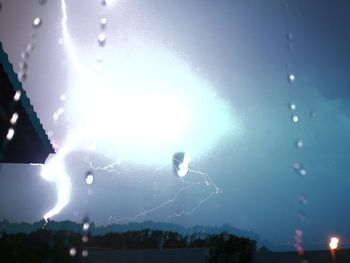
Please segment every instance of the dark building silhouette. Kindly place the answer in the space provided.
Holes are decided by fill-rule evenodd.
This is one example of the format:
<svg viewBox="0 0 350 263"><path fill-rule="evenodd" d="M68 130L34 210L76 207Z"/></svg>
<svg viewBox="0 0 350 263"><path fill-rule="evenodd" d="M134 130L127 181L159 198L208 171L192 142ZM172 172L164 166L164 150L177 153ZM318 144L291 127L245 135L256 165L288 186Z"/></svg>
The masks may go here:
<svg viewBox="0 0 350 263"><path fill-rule="evenodd" d="M8 56L3 49L0 41L0 163L44 163L47 157L50 153L54 153L54 150L43 127L28 98L17 75L14 71L12 65L9 61Z"/></svg>

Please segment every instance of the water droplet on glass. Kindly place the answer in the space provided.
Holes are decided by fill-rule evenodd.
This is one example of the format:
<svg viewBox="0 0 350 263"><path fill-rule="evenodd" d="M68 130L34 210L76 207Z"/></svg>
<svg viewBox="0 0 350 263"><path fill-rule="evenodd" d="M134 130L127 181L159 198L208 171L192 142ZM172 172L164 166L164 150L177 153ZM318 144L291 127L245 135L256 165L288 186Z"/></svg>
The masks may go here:
<svg viewBox="0 0 350 263"><path fill-rule="evenodd" d="M97 54L96 57L96 61L99 62L103 61L104 57L102 54Z"/></svg>
<svg viewBox="0 0 350 263"><path fill-rule="evenodd" d="M106 39L107 41L106 35L103 33L102 33L98 35L98 43L100 46L104 46L106 43Z"/></svg>
<svg viewBox="0 0 350 263"><path fill-rule="evenodd" d="M302 164L299 162L297 162L293 164L293 169L296 174L302 176L306 175L306 171Z"/></svg>
<svg viewBox="0 0 350 263"><path fill-rule="evenodd" d="M286 36L287 40L292 40L293 39L293 35L290 31Z"/></svg>
<svg viewBox="0 0 350 263"><path fill-rule="evenodd" d="M82 256L84 257L88 257L88 252L85 248L82 252Z"/></svg>
<svg viewBox="0 0 350 263"><path fill-rule="evenodd" d="M38 17L34 19L32 25L34 29L38 29L41 25L42 24L42 20Z"/></svg>
<svg viewBox="0 0 350 263"><path fill-rule="evenodd" d="M289 109L293 111L296 110L296 105L294 103L290 103L289 105Z"/></svg>
<svg viewBox="0 0 350 263"><path fill-rule="evenodd" d="M24 61L20 61L19 64L19 68L22 70L27 70L28 66L26 62Z"/></svg>
<svg viewBox="0 0 350 263"><path fill-rule="evenodd" d="M39 0L39 4L42 5L46 4L47 0Z"/></svg>
<svg viewBox="0 0 350 263"><path fill-rule="evenodd" d="M63 93L60 97L61 102L62 101L65 101L66 99L66 95L64 94Z"/></svg>
<svg viewBox="0 0 350 263"><path fill-rule="evenodd" d="M2 11L2 3L0 1L0 11Z"/></svg>
<svg viewBox="0 0 350 263"><path fill-rule="evenodd" d="M292 121L295 123L299 121L299 117L295 115L292 116Z"/></svg>
<svg viewBox="0 0 350 263"><path fill-rule="evenodd" d="M102 0L102 5L106 6L110 4L112 2L109 0Z"/></svg>
<svg viewBox="0 0 350 263"><path fill-rule="evenodd" d="M21 96L21 91L16 91L15 95L14 96L13 100L17 102L20 98Z"/></svg>
<svg viewBox="0 0 350 263"><path fill-rule="evenodd" d="M21 53L22 60L23 59L25 60L29 58L29 53L25 51Z"/></svg>
<svg viewBox="0 0 350 263"><path fill-rule="evenodd" d="M295 143L295 147L298 149L304 148L302 147L304 146L303 143L302 139L298 139Z"/></svg>
<svg viewBox="0 0 350 263"><path fill-rule="evenodd" d="M18 73L18 77L21 82L25 81L27 76L26 77L26 73L23 71L21 71Z"/></svg>
<svg viewBox="0 0 350 263"><path fill-rule="evenodd" d="M53 130L52 132L51 130L47 132L48 137L51 138L53 137Z"/></svg>
<svg viewBox="0 0 350 263"><path fill-rule="evenodd" d="M18 113L14 112L16 113L13 113L12 118L11 116L10 123L13 125L15 125L17 122L19 116Z"/></svg>
<svg viewBox="0 0 350 263"><path fill-rule="evenodd" d="M306 195L305 194L301 194L299 197L299 203L303 205L307 205L308 203L308 199Z"/></svg>
<svg viewBox="0 0 350 263"><path fill-rule="evenodd" d="M29 43L26 48L27 53L28 52L31 52L33 49L34 51L35 45L34 43Z"/></svg>
<svg viewBox="0 0 350 263"><path fill-rule="evenodd" d="M288 81L291 83L295 82L295 75L293 74L289 74L288 77Z"/></svg>
<svg viewBox="0 0 350 263"><path fill-rule="evenodd" d="M6 139L10 141L11 139L12 141L15 132L13 128L9 128L6 136Z"/></svg>
<svg viewBox="0 0 350 263"><path fill-rule="evenodd" d="M100 23L100 27L103 29L105 29L107 25L107 18L101 18Z"/></svg>
<svg viewBox="0 0 350 263"><path fill-rule="evenodd" d="M94 180L94 176L92 172L90 171L88 171L87 173L86 171L85 180L88 185L91 185L92 184Z"/></svg>
<svg viewBox="0 0 350 263"><path fill-rule="evenodd" d="M73 257L76 255L76 250L74 247L69 250L69 254L72 258Z"/></svg>

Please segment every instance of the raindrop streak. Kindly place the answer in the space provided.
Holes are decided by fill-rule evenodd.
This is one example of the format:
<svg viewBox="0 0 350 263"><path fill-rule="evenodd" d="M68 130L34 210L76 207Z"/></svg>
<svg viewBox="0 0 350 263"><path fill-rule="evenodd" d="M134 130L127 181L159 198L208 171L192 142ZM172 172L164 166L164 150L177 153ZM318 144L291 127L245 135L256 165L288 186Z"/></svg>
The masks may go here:
<svg viewBox="0 0 350 263"><path fill-rule="evenodd" d="M73 257L76 255L76 250L74 247L70 249L69 254L72 258Z"/></svg>
<svg viewBox="0 0 350 263"><path fill-rule="evenodd" d="M289 40L289 41L293 39L293 34L291 32L286 35L287 40Z"/></svg>
<svg viewBox="0 0 350 263"><path fill-rule="evenodd" d="M299 197L299 203L302 205L307 205L308 203L308 199L306 195L305 194L301 194Z"/></svg>
<svg viewBox="0 0 350 263"><path fill-rule="evenodd" d="M288 77L288 81L291 83L295 82L295 75L293 74L289 74Z"/></svg>
<svg viewBox="0 0 350 263"><path fill-rule="evenodd" d="M299 121L299 117L295 115L293 116L292 117L292 121L295 123Z"/></svg>
<svg viewBox="0 0 350 263"><path fill-rule="evenodd" d="M88 171L87 173L86 171L85 180L88 185L91 185L92 184L94 180L94 176L92 172L90 171Z"/></svg>
<svg viewBox="0 0 350 263"><path fill-rule="evenodd" d="M293 168L295 173L298 175L302 176L306 175L306 171L302 164L298 162L297 162L293 164Z"/></svg>
<svg viewBox="0 0 350 263"><path fill-rule="evenodd" d="M296 110L296 105L293 103L289 103L289 109L293 111Z"/></svg>
<svg viewBox="0 0 350 263"><path fill-rule="evenodd" d="M297 213L297 216L301 222L304 222L306 219L305 213L301 210L300 209Z"/></svg>
<svg viewBox="0 0 350 263"><path fill-rule="evenodd" d="M103 33L102 33L98 35L98 43L100 46L104 46L106 43L106 39L107 41L106 35Z"/></svg>
<svg viewBox="0 0 350 263"><path fill-rule="evenodd" d="M18 77L21 82L25 81L27 76L26 77L26 73L23 71L21 71L18 73Z"/></svg>
<svg viewBox="0 0 350 263"><path fill-rule="evenodd" d="M35 44L33 43L29 43L26 48L26 51L29 52L33 51L35 47Z"/></svg>
<svg viewBox="0 0 350 263"><path fill-rule="evenodd" d="M107 18L101 18L100 23L101 29L105 29L107 25Z"/></svg>
<svg viewBox="0 0 350 263"><path fill-rule="evenodd" d="M22 59L24 59L24 60L29 58L29 53L26 51L22 52L21 55Z"/></svg>
<svg viewBox="0 0 350 263"><path fill-rule="evenodd" d="M13 113L12 118L11 116L10 122L13 126L14 125L17 123L18 117L18 113L14 112L16 113Z"/></svg>
<svg viewBox="0 0 350 263"><path fill-rule="evenodd" d="M26 62L24 61L20 61L19 64L19 68L22 70L27 70L28 68L28 66Z"/></svg>
<svg viewBox="0 0 350 263"><path fill-rule="evenodd" d="M32 25L34 29L38 29L41 25L42 24L42 20L38 17L34 19Z"/></svg>
<svg viewBox="0 0 350 263"><path fill-rule="evenodd" d="M88 237L87 236L83 236L82 238L82 242L85 243L89 242L88 241Z"/></svg>
<svg viewBox="0 0 350 263"><path fill-rule="evenodd" d="M295 143L295 147L298 149L302 149L304 145L303 146L303 142L302 139L298 139Z"/></svg>
<svg viewBox="0 0 350 263"><path fill-rule="evenodd" d="M16 91L15 95L14 96L13 100L16 102L20 99L21 95L21 91Z"/></svg>
<svg viewBox="0 0 350 263"><path fill-rule="evenodd" d="M88 231L90 226L89 223L85 222L83 225L82 229L85 233L86 232Z"/></svg>
<svg viewBox="0 0 350 263"><path fill-rule="evenodd" d="M13 137L15 132L13 128L9 128L6 136L6 139L10 141L10 139L11 141Z"/></svg>
<svg viewBox="0 0 350 263"><path fill-rule="evenodd" d="M0 1L0 11L2 11L2 3Z"/></svg>
<svg viewBox="0 0 350 263"><path fill-rule="evenodd" d="M103 61L104 57L102 54L97 54L96 57L96 61L99 62Z"/></svg>

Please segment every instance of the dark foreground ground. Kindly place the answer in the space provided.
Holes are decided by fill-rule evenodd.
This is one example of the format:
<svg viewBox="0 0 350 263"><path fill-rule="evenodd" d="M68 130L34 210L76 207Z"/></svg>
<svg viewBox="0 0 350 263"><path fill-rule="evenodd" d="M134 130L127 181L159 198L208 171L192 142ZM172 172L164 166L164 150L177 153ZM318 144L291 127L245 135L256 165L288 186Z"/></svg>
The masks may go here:
<svg viewBox="0 0 350 263"><path fill-rule="evenodd" d="M334 259L329 251L306 251L304 256L300 256L293 252L257 253L254 257L253 263L350 263L350 250L348 249L340 250L336 251Z"/></svg>

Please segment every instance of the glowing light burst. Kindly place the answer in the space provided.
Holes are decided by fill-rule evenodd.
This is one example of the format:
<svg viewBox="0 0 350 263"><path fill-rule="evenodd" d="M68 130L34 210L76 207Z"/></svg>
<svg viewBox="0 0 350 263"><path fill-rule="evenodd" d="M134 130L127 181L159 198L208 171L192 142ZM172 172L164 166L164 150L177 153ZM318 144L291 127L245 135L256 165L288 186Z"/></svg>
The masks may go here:
<svg viewBox="0 0 350 263"><path fill-rule="evenodd" d="M330 239L329 246L331 250L334 250L338 248L339 238L335 237L333 237Z"/></svg>
<svg viewBox="0 0 350 263"><path fill-rule="evenodd" d="M105 69L99 76L82 68L88 58L77 54L67 27L67 8L65 0L61 0L63 41L68 55L78 74L78 79L75 73L70 81L71 85L65 108L66 118L76 125L56 155L42 167L41 175L45 179L56 183L58 199L56 206L44 215L45 220L59 213L70 200L71 182L65 168L64 160L68 153L79 149L86 139L94 141L97 146L96 154L101 154L112 160L121 160L129 163L160 167L169 164L169 157L178 150L189 149L192 159L199 159L201 155L214 147L219 139L226 134L237 135L241 133L239 122L232 119L233 113L231 107L221 99L205 78L194 73L190 66L173 53L162 47L149 45L143 40L138 40L123 49L114 49L103 62ZM207 173L189 168L189 159L178 172L179 177L183 184L171 199L164 201L159 205L131 217L110 217L109 222L131 221L163 208L176 200L181 193L197 185L204 185L213 189L209 194L190 209L177 212L168 217L190 215L214 195L222 193L222 189L217 186ZM91 169L115 173L120 165L120 161L115 161L103 167L94 166L91 161L85 160ZM186 182L184 177L199 174L202 180L195 182Z"/></svg>

